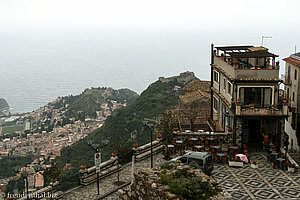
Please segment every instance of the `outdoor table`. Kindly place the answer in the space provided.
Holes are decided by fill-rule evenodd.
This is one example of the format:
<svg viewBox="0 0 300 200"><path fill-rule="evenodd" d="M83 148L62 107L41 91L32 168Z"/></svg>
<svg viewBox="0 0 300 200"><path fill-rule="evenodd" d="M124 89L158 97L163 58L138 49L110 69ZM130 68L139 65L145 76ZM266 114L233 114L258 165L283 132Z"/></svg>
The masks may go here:
<svg viewBox="0 0 300 200"><path fill-rule="evenodd" d="M279 153L275 152L273 152L269 155L271 155L271 161L275 161L276 160Z"/></svg>
<svg viewBox="0 0 300 200"><path fill-rule="evenodd" d="M198 150L196 151L198 151L203 148L205 147L203 146L198 145L194 147Z"/></svg>
<svg viewBox="0 0 300 200"><path fill-rule="evenodd" d="M192 138L189 140L193 141L193 147L195 145L195 141L199 140L197 139L199 138Z"/></svg>
<svg viewBox="0 0 300 200"><path fill-rule="evenodd" d="M213 146L214 149L216 149L216 151L220 150L221 147L219 146Z"/></svg>
<svg viewBox="0 0 300 200"><path fill-rule="evenodd" d="M234 146L229 148L233 150L233 155L235 155L236 151L240 148L238 147Z"/></svg>
<svg viewBox="0 0 300 200"><path fill-rule="evenodd" d="M168 151L171 151L172 153L171 149L172 149L176 146L172 145L167 145L168 149Z"/></svg>
<svg viewBox="0 0 300 200"><path fill-rule="evenodd" d="M184 142L180 140L176 140L175 142L178 148L180 148L180 153L182 151L182 147L181 146L183 143Z"/></svg>
<svg viewBox="0 0 300 200"><path fill-rule="evenodd" d="M223 165L223 156L224 158L225 154L217 154L217 155L220 159Z"/></svg>
<svg viewBox="0 0 300 200"><path fill-rule="evenodd" d="M279 162L279 168L282 169L283 169L284 165L284 162L282 162L286 160L283 158L278 158L275 160ZM274 166L275 168L275 164L274 162Z"/></svg>
<svg viewBox="0 0 300 200"><path fill-rule="evenodd" d="M213 144L213 141L216 139L212 137L209 137L208 140L209 140L209 144Z"/></svg>
<svg viewBox="0 0 300 200"><path fill-rule="evenodd" d="M205 131L203 130L199 130L200 133L203 133Z"/></svg>

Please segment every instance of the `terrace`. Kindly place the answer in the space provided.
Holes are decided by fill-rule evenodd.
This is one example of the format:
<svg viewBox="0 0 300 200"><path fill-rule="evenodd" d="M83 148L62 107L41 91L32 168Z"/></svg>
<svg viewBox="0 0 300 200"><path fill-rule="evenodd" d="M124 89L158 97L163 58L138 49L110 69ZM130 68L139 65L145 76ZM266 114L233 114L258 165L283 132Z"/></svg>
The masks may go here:
<svg viewBox="0 0 300 200"><path fill-rule="evenodd" d="M243 46L228 46L226 47L216 47L216 50L214 50L214 59L213 64L223 70L233 79L248 80L259 80L257 79L266 80L271 80L278 79L279 73L279 62L275 62L275 58L279 56L268 52L267 48L263 47Z"/></svg>
<svg viewBox="0 0 300 200"><path fill-rule="evenodd" d="M281 116L288 115L288 105L285 103L286 104L278 105L259 106L257 105L247 105L237 104L236 107L236 115L245 116Z"/></svg>

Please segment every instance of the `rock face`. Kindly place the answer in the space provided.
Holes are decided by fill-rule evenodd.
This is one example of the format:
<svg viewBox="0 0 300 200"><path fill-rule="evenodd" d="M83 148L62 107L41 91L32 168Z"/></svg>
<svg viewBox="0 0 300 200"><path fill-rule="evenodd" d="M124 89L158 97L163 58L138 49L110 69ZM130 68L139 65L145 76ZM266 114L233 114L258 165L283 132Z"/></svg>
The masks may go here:
<svg viewBox="0 0 300 200"><path fill-rule="evenodd" d="M204 199L219 200L232 199L228 193L217 187L217 183L214 183L211 178L203 173L200 169L196 169L187 165L184 165L176 163L176 164L167 165L165 169L144 169L134 174L135 180L128 188L122 189L118 191L119 199L124 200L138 199L159 200L163 200L172 199L176 200L185 199ZM186 189L181 182L188 182ZM198 183L200 187L196 188Z"/></svg>
<svg viewBox="0 0 300 200"><path fill-rule="evenodd" d="M8 110L9 108L9 106L5 99L1 98L0 99L0 112L1 114L4 110Z"/></svg>

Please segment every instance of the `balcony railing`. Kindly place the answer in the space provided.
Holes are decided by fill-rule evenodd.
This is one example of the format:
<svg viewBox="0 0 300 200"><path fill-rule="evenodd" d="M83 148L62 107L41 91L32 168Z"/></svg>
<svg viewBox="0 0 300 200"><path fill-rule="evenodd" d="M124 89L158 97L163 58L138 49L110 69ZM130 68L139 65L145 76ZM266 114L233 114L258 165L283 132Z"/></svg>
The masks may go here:
<svg viewBox="0 0 300 200"><path fill-rule="evenodd" d="M283 116L288 114L288 106L286 103L275 106L268 105L264 106L247 105L237 104L236 106L236 115L247 116Z"/></svg>
<svg viewBox="0 0 300 200"><path fill-rule="evenodd" d="M221 56L216 56L214 57L218 58L224 62L231 66L235 69L268 69L279 69L279 64L276 64L276 65L265 62L265 65L255 65L251 64L248 60L237 60L231 57L230 56L225 58Z"/></svg>
<svg viewBox="0 0 300 200"><path fill-rule="evenodd" d="M282 73L281 78L283 81L284 79L284 84L289 85L291 84L291 80L290 76L287 76L283 74Z"/></svg>
<svg viewBox="0 0 300 200"><path fill-rule="evenodd" d="M224 61L224 58L217 57L215 56L214 62L216 66L217 66L223 70L230 76L234 79L247 80L278 80L279 78L279 67L271 68L255 67L249 68L245 68L241 67L242 65L236 63L232 65L231 66L231 61ZM236 66L234 65L237 64ZM251 65L246 65L249 66Z"/></svg>

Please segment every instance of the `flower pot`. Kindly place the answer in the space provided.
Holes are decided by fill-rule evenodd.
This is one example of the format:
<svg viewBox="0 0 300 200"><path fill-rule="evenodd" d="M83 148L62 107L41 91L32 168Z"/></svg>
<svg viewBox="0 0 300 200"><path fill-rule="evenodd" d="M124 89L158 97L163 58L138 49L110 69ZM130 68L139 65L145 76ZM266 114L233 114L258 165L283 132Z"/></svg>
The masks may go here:
<svg viewBox="0 0 300 200"><path fill-rule="evenodd" d="M118 155L116 153L112 153L112 157L116 157Z"/></svg>
<svg viewBox="0 0 300 200"><path fill-rule="evenodd" d="M163 138L162 137L162 134L158 134L157 137L159 139Z"/></svg>
<svg viewBox="0 0 300 200"><path fill-rule="evenodd" d="M84 170L86 169L86 165L85 164L81 164L81 169Z"/></svg>
<svg viewBox="0 0 300 200"><path fill-rule="evenodd" d="M138 144L136 142L133 146L135 147L133 148L137 148L138 146Z"/></svg>
<svg viewBox="0 0 300 200"><path fill-rule="evenodd" d="M239 99L236 101L238 105L239 103L240 105L240 100Z"/></svg>
<svg viewBox="0 0 300 200"><path fill-rule="evenodd" d="M231 132L233 130L229 127L227 128L228 132Z"/></svg>
<svg viewBox="0 0 300 200"><path fill-rule="evenodd" d="M243 162L233 161L229 161L229 166L236 167L243 167Z"/></svg>

